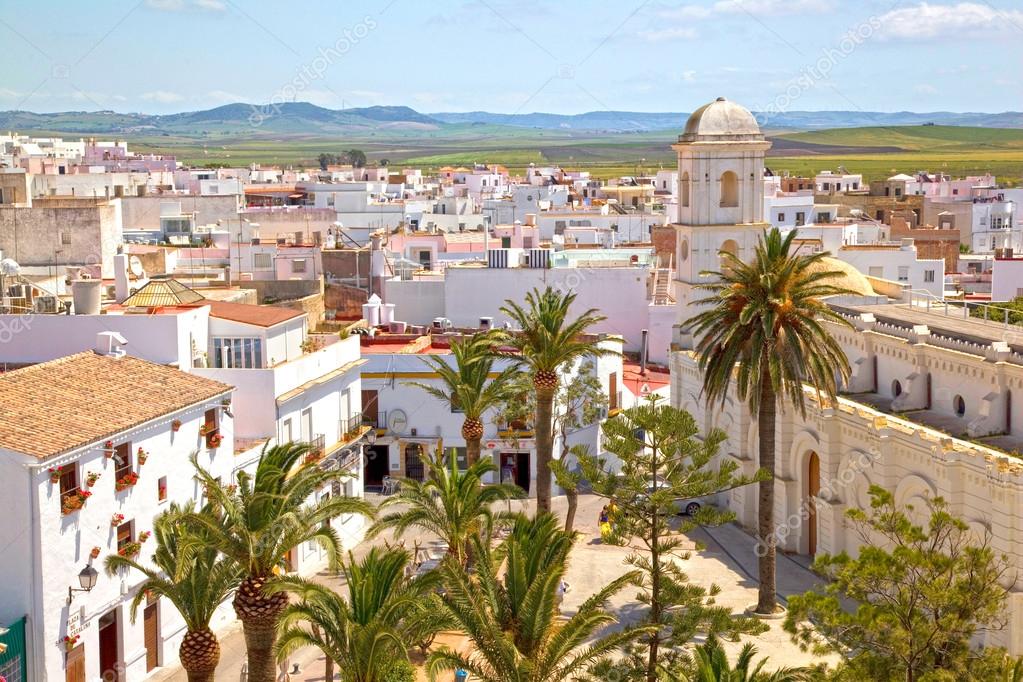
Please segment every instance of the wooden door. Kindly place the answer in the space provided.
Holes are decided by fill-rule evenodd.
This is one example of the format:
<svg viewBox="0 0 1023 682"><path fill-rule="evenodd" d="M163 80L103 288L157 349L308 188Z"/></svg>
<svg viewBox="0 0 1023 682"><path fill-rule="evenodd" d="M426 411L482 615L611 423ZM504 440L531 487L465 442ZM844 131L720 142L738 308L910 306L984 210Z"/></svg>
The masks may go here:
<svg viewBox="0 0 1023 682"><path fill-rule="evenodd" d="M99 658L101 679L113 682L121 682L123 678L120 673L121 666L119 661L118 624L118 614L115 609L101 617L99 623Z"/></svg>
<svg viewBox="0 0 1023 682"><path fill-rule="evenodd" d="M72 649L67 655L66 668L66 682L86 682L85 661L85 655L84 644L79 644Z"/></svg>
<svg viewBox="0 0 1023 682"><path fill-rule="evenodd" d="M609 374L609 386L608 390L609 394L609 409L613 410L621 408L618 402L618 388L617 373L613 372Z"/></svg>
<svg viewBox="0 0 1023 682"><path fill-rule="evenodd" d="M158 603L152 603L145 608L144 613L144 640L146 651L146 660L147 672L151 671L159 665L159 628Z"/></svg>
<svg viewBox="0 0 1023 682"><path fill-rule="evenodd" d="M378 420L379 416L378 393L376 390L364 390L361 391L361 398L363 417L363 421L368 424L381 428L386 425L381 425Z"/></svg>
<svg viewBox="0 0 1023 682"><path fill-rule="evenodd" d="M816 452L811 452L808 464L808 496L807 500L808 510L807 526L808 534L808 545L807 552L811 557L815 555L817 547L817 510L816 506L817 496L820 491L819 457Z"/></svg>

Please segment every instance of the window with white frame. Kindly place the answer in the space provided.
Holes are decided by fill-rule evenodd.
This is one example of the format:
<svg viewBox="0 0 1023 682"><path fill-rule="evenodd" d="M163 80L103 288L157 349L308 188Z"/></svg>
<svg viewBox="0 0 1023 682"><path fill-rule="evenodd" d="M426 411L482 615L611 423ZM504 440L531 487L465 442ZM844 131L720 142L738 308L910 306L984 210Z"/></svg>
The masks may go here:
<svg viewBox="0 0 1023 682"><path fill-rule="evenodd" d="M213 343L214 353L213 366L217 368L262 368L262 339L257 337L245 337L243 338L214 338Z"/></svg>
<svg viewBox="0 0 1023 682"><path fill-rule="evenodd" d="M294 259L291 261L292 265L292 273L303 273L307 272L307 259L302 258L300 259Z"/></svg>
<svg viewBox="0 0 1023 682"><path fill-rule="evenodd" d="M253 255L253 267L257 270L265 270L272 269L272 258L270 253L257 253Z"/></svg>
<svg viewBox="0 0 1023 682"><path fill-rule="evenodd" d="M898 266L898 281L908 281L909 277L909 266Z"/></svg>

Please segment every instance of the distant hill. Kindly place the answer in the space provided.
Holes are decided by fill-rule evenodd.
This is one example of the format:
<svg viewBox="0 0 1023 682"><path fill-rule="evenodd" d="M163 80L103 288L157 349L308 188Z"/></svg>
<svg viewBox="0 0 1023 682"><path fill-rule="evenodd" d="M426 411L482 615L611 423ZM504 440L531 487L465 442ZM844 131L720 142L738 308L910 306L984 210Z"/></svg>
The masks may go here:
<svg viewBox="0 0 1023 682"><path fill-rule="evenodd" d="M948 152L953 151L1014 150L1023 148L1023 129L1013 129L936 125L841 128L778 135L773 139L777 142L817 145L868 148L882 148L878 151L887 151L894 147L906 151Z"/></svg>
<svg viewBox="0 0 1023 682"><path fill-rule="evenodd" d="M288 102L275 105L258 106L242 103L229 104L207 110L161 115L133 113L123 114L110 111L84 112L67 112L43 114L21 111L0 111L0 130L29 131L33 130L62 131L69 133L104 134L162 134L191 135L209 133L242 135L264 133L330 134L390 128L437 129L445 124L404 106L380 106L334 110L303 102Z"/></svg>
<svg viewBox="0 0 1023 682"><path fill-rule="evenodd" d="M192 136L221 135L257 137L272 134L328 136L389 131L411 134L420 131L438 135L478 128L511 131L522 128L556 131L567 134L582 133L636 133L680 130L689 115L683 112L651 112L599 111L568 115L542 113L506 114L483 112L425 114L404 106L380 106L334 110L303 102L289 102L273 105L229 104L206 110L163 115L107 111L44 113L17 111L0 112L0 129L22 132L59 131L64 134L117 135L169 135ZM984 128L1023 128L1023 112L1007 112L994 114L941 112L922 113L906 112L887 113L852 111L793 111L771 115L757 115L764 129L775 133L857 127L912 126L968 126ZM900 146L886 142L876 142L882 146Z"/></svg>

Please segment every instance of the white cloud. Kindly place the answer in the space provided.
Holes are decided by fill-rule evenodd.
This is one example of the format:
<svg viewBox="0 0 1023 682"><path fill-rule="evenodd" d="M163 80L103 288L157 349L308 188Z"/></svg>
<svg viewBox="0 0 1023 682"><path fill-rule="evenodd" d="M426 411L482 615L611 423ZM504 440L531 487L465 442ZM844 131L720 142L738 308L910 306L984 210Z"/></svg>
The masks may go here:
<svg viewBox="0 0 1023 682"><path fill-rule="evenodd" d="M682 5L662 10L659 14L663 17L685 19L703 19L713 15L734 14L744 14L758 16L775 16L814 13L819 13L828 9L827 3L810 0L719 0L710 6L700 5Z"/></svg>
<svg viewBox="0 0 1023 682"><path fill-rule="evenodd" d="M156 90L158 91L147 92L140 95L141 99L152 102L162 103L166 104L167 103L179 102L185 99L183 96L177 93L163 90Z"/></svg>
<svg viewBox="0 0 1023 682"><path fill-rule="evenodd" d="M227 10L224 0L146 0L146 4L149 8L161 11L180 11L188 9L193 9L207 11L221 12Z"/></svg>
<svg viewBox="0 0 1023 682"><path fill-rule="evenodd" d="M679 27L654 30L640 31L636 33L637 37L651 43L655 43L695 39L697 36L695 29L687 27Z"/></svg>
<svg viewBox="0 0 1023 682"><path fill-rule="evenodd" d="M682 72L682 77L685 82L695 82L697 73L695 70L687 70Z"/></svg>
<svg viewBox="0 0 1023 682"><path fill-rule="evenodd" d="M924 95L933 95L938 94L939 90L935 86L928 84L919 84L914 87L914 92Z"/></svg>
<svg viewBox="0 0 1023 682"><path fill-rule="evenodd" d="M989 35L1006 33L1012 30L1023 30L1023 10L999 10L992 6L970 2L963 2L956 4L931 4L923 2L916 6L899 8L888 12L879 17L881 28L879 33L882 38L892 40L922 40L985 33Z"/></svg>

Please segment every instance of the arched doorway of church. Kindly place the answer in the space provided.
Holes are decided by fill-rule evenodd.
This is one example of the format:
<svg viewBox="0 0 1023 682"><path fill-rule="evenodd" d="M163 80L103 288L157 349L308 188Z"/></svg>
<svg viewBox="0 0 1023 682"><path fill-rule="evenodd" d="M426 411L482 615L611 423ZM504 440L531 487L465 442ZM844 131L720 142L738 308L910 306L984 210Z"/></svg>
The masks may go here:
<svg viewBox="0 0 1023 682"><path fill-rule="evenodd" d="M816 554L818 534L817 513L817 496L820 492L820 461L816 452L811 452L808 459L807 468L807 497L806 501L807 507L807 553L812 557Z"/></svg>

